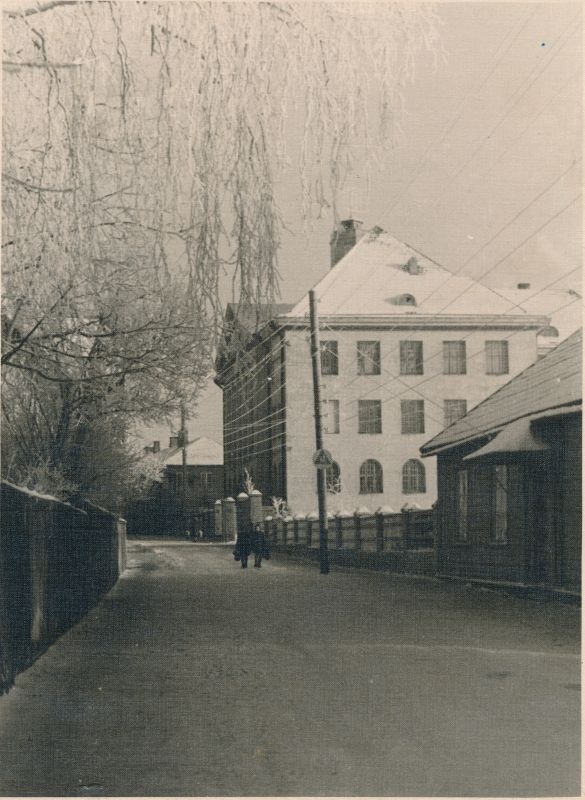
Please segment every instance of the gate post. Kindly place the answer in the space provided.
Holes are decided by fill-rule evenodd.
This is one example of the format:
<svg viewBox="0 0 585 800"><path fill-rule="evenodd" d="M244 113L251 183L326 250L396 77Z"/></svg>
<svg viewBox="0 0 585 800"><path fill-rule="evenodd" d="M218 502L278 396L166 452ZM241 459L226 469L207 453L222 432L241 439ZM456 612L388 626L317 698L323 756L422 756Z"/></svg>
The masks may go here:
<svg viewBox="0 0 585 800"><path fill-rule="evenodd" d="M245 530L249 530L250 526L250 497L245 492L241 492L236 499L236 517L237 533L239 534Z"/></svg>
<svg viewBox="0 0 585 800"><path fill-rule="evenodd" d="M224 534L228 540L235 540L237 531L236 516L236 503L233 497L223 498L222 505L222 515L224 531Z"/></svg>
<svg viewBox="0 0 585 800"><path fill-rule="evenodd" d="M217 537L222 537L223 533L222 506L222 501L218 499L214 504L214 535Z"/></svg>
<svg viewBox="0 0 585 800"><path fill-rule="evenodd" d="M249 508L250 520L252 524L263 522L262 505L262 494L259 490L255 489L249 493Z"/></svg>

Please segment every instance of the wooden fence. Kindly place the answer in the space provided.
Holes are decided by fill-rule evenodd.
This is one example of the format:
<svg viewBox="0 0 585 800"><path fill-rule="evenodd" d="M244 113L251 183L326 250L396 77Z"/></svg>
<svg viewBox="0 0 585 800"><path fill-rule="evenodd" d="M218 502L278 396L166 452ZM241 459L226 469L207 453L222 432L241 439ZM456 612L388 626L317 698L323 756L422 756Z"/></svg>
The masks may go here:
<svg viewBox="0 0 585 800"><path fill-rule="evenodd" d="M82 502L80 508L32 493L3 482L0 486L2 509L2 524L0 528L0 694L9 689L18 673L27 667L56 639L86 614L115 583L125 567L125 521L87 502Z"/></svg>
<svg viewBox="0 0 585 800"><path fill-rule="evenodd" d="M345 513L330 516L328 520L328 548L330 560L334 563L349 566L361 566L401 573L431 575L436 571L434 544L434 511L430 509L392 513L380 512L375 514ZM274 550L315 558L319 556L319 521L316 514L305 515L275 519L268 514L264 521L266 534Z"/></svg>

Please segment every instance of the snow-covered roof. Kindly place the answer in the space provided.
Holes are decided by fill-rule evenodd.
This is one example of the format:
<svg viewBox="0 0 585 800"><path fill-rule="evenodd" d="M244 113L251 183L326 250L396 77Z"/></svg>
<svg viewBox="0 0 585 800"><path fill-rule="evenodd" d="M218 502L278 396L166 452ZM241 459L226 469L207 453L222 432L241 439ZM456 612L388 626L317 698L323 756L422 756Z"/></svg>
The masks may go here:
<svg viewBox="0 0 585 800"><path fill-rule="evenodd" d="M223 448L219 443L206 437L199 437L188 443L186 448L187 454L187 464L191 466L202 466L223 465ZM178 466L182 465L182 448L178 447L161 450L159 456L166 466Z"/></svg>
<svg viewBox="0 0 585 800"><path fill-rule="evenodd" d="M558 331L557 344L565 339L581 327L583 323L582 317L583 301L581 295L573 290L559 291L541 290L535 287L528 289L497 289L498 293L503 295L512 303L516 304L528 314L533 315L543 315L551 317L551 323Z"/></svg>
<svg viewBox="0 0 585 800"><path fill-rule="evenodd" d="M509 298L465 276L453 274L430 258L385 232L376 228L364 235L357 243L323 278L314 288L320 316L431 315L494 315L507 314L516 316L527 313ZM281 315L280 319L304 317L309 313L308 293L287 313Z"/></svg>

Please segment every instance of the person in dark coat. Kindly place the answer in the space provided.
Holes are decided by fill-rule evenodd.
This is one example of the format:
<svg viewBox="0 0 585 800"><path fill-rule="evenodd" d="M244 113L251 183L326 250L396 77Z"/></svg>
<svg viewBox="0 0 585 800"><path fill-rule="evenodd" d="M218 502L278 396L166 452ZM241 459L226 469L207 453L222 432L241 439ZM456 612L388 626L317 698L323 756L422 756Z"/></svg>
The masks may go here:
<svg viewBox="0 0 585 800"><path fill-rule="evenodd" d="M234 557L236 561L240 561L242 569L247 567L248 558L252 548L252 544L250 532L246 530L238 532L236 542L234 553Z"/></svg>
<svg viewBox="0 0 585 800"><path fill-rule="evenodd" d="M257 522L254 526L253 531L253 541L252 548L255 556L254 567L259 568L261 567L262 558L265 556L266 550L265 533L261 523Z"/></svg>

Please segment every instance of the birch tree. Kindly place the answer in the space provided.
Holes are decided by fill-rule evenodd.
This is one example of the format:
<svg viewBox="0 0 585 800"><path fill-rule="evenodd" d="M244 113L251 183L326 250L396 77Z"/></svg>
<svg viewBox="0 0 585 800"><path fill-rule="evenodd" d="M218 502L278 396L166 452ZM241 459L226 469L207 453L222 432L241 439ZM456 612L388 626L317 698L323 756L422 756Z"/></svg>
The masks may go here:
<svg viewBox="0 0 585 800"><path fill-rule="evenodd" d="M433 8L425 5L380 3L74 2L55 0L35 5L16 3L4 9L3 98L2 364L10 386L4 417L8 421L10 399L20 393L50 393L53 431L72 430L108 415L146 421L171 416L184 402L193 403L207 373L221 320L221 307L229 293L242 303L272 302L278 293L277 253L283 224L279 211L279 178L286 167L298 163L300 216L305 220L327 208L336 219L336 200L345 176L357 164L377 164L401 116L403 84L413 78L417 51L438 46ZM47 445L55 469L68 456L55 440Z"/></svg>

